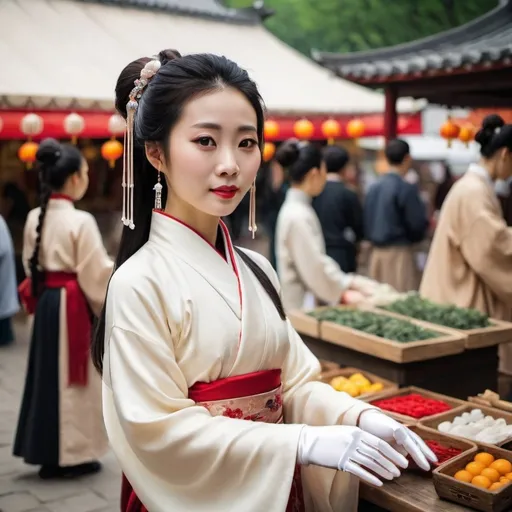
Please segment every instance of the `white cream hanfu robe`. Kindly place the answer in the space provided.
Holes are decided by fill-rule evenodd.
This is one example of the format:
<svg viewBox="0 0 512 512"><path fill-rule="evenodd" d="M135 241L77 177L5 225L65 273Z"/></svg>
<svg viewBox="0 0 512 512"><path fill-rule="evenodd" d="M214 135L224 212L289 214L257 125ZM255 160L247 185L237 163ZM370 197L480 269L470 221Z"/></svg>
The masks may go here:
<svg viewBox="0 0 512 512"><path fill-rule="evenodd" d="M493 184L486 170L474 163L469 168L466 174L453 185L444 202L431 246L419 291L422 296L439 303L455 304L460 307L474 308L495 318L507 321L512 320L512 228L507 226ZM500 361L498 366L501 372L512 375L512 343L499 346Z"/></svg>
<svg viewBox="0 0 512 512"><path fill-rule="evenodd" d="M44 290L35 304L30 292L30 283L28 279L19 288L28 312L35 312L30 353L24 394L13 453L31 464L72 466L96 460L106 453L108 444L101 413L101 379L91 363L90 352L91 313L99 314L103 304L109 279L113 268L113 262L105 251L96 221L90 213L75 209L72 201L66 196L54 194L48 204L42 232L39 261L45 272ZM35 245L40 209L36 208L29 213L25 226L22 258L26 273L30 277L30 261ZM73 344L78 328L82 330L80 354L74 353L77 349ZM87 317L83 318L84 306Z"/></svg>
<svg viewBox="0 0 512 512"><path fill-rule="evenodd" d="M287 311L300 309L304 307L307 294L311 293L317 300L333 305L341 303L343 292L349 288L352 281L352 275L343 272L336 261L327 255L325 243L320 222L312 206L312 198L299 189L291 188L287 191L285 200L278 214L275 238L277 269L281 285L283 305Z"/></svg>
<svg viewBox="0 0 512 512"><path fill-rule="evenodd" d="M103 408L108 437L124 473L144 506L150 512L231 512L285 512L296 466L297 449L301 425L356 425L361 412L370 406L315 380L320 372L320 365L288 322L282 320L269 296L235 250L224 225L219 226L225 249L225 257L197 233L179 221L159 212L154 212L148 242L115 272L108 288L104 364ZM189 396L189 389L199 382L212 383L227 378L272 369L280 369L282 388L278 394L284 410L284 424L249 420L261 407L260 398L249 396L229 404L196 403ZM301 469L307 511L356 511L358 502L358 480L350 474L312 466ZM270 263L258 253L245 251L265 271L278 290L279 284Z"/></svg>

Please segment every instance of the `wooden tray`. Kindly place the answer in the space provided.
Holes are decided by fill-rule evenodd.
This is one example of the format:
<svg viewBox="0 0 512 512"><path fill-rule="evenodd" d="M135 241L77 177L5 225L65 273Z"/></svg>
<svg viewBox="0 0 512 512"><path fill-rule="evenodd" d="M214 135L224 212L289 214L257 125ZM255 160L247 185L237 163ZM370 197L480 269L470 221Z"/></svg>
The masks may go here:
<svg viewBox="0 0 512 512"><path fill-rule="evenodd" d="M426 418L419 419L389 411L382 410L383 412L401 422L410 425L419 423L423 424L422 421L431 418L436 418L439 416L455 412L454 416L459 415L455 411L463 410L466 402L455 398L440 394L421 388L411 386L392 391L379 393L362 400L371 403L378 400L400 396L402 396L413 393L418 394L424 397L439 400L444 402L452 408L452 410L445 413L424 417Z"/></svg>
<svg viewBox="0 0 512 512"><path fill-rule="evenodd" d="M444 463L436 465L436 467L440 467L449 462L462 455L471 453L473 457L477 451L477 445L471 441L441 433L441 432L423 426L419 424L414 424L412 425L407 425L409 429L416 433L424 440L430 440L438 442L448 447L462 450L462 453ZM422 472L410 458L411 462L408 469L417 469ZM437 468L434 467L432 470Z"/></svg>
<svg viewBox="0 0 512 512"><path fill-rule="evenodd" d="M461 504L469 508L486 512L503 512L511 509L512 505L512 482L501 489L496 491L490 491L476 487L470 484L456 480L453 476L456 472L464 468L474 458L475 452L469 452L460 455L448 461L433 471L433 483L438 496L444 499ZM492 454L496 459L501 458L508 460L512 463L512 453L504 449L477 444L477 451L486 451Z"/></svg>
<svg viewBox="0 0 512 512"><path fill-rule="evenodd" d="M372 384L376 382L380 382L384 385L383 390L376 393L367 393L357 396L358 400L367 397L372 397L383 392L388 391L397 390L398 386L397 384L368 372L356 368L346 367L344 368L340 368L321 374L320 379L323 382L329 384L332 379L339 376L348 377L356 373L360 373L368 379Z"/></svg>
<svg viewBox="0 0 512 512"><path fill-rule="evenodd" d="M463 334L466 337L465 342L465 349L474 349L487 347L505 343L512 342L512 323L490 318L491 327L479 328L467 330L454 329L429 322L424 322L432 327L429 328L436 330L440 327ZM372 309L380 312L384 312L397 318L410 320L414 318L386 310L377 307Z"/></svg>
<svg viewBox="0 0 512 512"><path fill-rule="evenodd" d="M340 365L337 363L321 359L319 359L319 361L321 365L321 376L325 373L327 373L340 368Z"/></svg>
<svg viewBox="0 0 512 512"><path fill-rule="evenodd" d="M404 343L389 340L348 327L328 321L319 322L320 339L341 346L382 359L398 363L407 363L432 359L462 353L465 345L465 335L451 329L447 329L424 322L406 317L401 317L411 323L443 335L429 340L415 341ZM369 311L375 314L385 316L393 316L384 311L373 309Z"/></svg>
<svg viewBox="0 0 512 512"><path fill-rule="evenodd" d="M481 409L485 416L489 415L496 419L503 418L507 424L512 425L512 414L498 409L466 403L463 407L433 416L429 418L425 418L419 421L420 424L426 427L436 430L439 424L445 421L452 421L455 417L460 415L465 412L469 412L474 409ZM498 444L498 446L502 447L511 443L511 438ZM494 445L489 445L485 443L480 443L475 441L475 443L486 447L485 449L494 447ZM461 439L467 439L462 437L451 434L453 437L457 437Z"/></svg>

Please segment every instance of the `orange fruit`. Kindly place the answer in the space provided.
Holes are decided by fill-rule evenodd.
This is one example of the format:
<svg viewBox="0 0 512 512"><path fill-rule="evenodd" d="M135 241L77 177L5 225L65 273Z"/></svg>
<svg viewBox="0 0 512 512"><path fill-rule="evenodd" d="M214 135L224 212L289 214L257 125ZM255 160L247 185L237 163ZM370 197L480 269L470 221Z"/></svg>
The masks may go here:
<svg viewBox="0 0 512 512"><path fill-rule="evenodd" d="M505 484L510 482L510 481L507 477L503 476L501 476L499 481Z"/></svg>
<svg viewBox="0 0 512 512"><path fill-rule="evenodd" d="M486 467L486 468L482 470L481 475L487 477L490 481L494 483L499 481L500 477L500 475L496 469L491 469L493 468Z"/></svg>
<svg viewBox="0 0 512 512"><path fill-rule="evenodd" d="M478 462L471 462L466 465L465 469L474 476L479 476L482 471L485 467L482 463Z"/></svg>
<svg viewBox="0 0 512 512"><path fill-rule="evenodd" d="M488 489L492 485L491 481L487 477L479 475L480 476L476 476L472 479L471 484L477 487Z"/></svg>
<svg viewBox="0 0 512 512"><path fill-rule="evenodd" d="M465 470L459 470L454 476L455 479L463 482L470 483L473 478L473 475L469 472Z"/></svg>
<svg viewBox="0 0 512 512"><path fill-rule="evenodd" d="M512 472L512 465L508 460L502 459L498 459L493 462L492 463L489 467L497 470L501 475L505 475Z"/></svg>
<svg viewBox="0 0 512 512"><path fill-rule="evenodd" d="M495 491L500 489L505 486L504 485L504 484L500 482L494 482L496 483L492 483L489 489L491 491Z"/></svg>
<svg viewBox="0 0 512 512"><path fill-rule="evenodd" d="M511 473L507 473L505 476L506 478L512 481L512 471Z"/></svg>
<svg viewBox="0 0 512 512"><path fill-rule="evenodd" d="M493 455L489 453L485 452L480 452L482 453L478 453L474 458L474 461L479 462L481 462L484 466L488 467L495 459Z"/></svg>

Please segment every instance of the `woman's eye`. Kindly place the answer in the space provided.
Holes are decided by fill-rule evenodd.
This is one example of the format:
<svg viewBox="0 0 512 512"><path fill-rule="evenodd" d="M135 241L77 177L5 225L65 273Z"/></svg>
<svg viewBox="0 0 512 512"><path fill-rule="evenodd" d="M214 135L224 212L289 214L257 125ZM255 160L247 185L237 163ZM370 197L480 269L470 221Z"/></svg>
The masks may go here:
<svg viewBox="0 0 512 512"><path fill-rule="evenodd" d="M254 139L245 139L240 142L240 147L245 148L251 148L257 145L257 141Z"/></svg>
<svg viewBox="0 0 512 512"><path fill-rule="evenodd" d="M206 136L202 136L204 137L200 137L194 141L199 144L199 145L207 147L210 146L215 146L215 143L212 137Z"/></svg>

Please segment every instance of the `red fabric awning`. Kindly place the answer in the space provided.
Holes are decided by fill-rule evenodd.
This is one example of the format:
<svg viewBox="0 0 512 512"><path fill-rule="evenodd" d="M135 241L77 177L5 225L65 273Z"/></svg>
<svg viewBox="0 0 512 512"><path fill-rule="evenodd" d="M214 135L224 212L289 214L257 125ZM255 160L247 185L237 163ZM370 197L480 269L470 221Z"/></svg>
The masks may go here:
<svg viewBox="0 0 512 512"><path fill-rule="evenodd" d="M103 139L111 136L108 130L108 122L113 112L96 111L79 112L85 119L85 129L79 137ZM70 111L42 111L32 110L42 117L44 122L43 133L33 139L38 140L48 137L53 137L59 139L67 139L71 137L64 131L63 121ZM26 139L20 128L21 120L29 111L15 110L0 110L0 116L3 127L0 133L0 140ZM398 133L402 135L416 135L422 133L421 111L411 114L399 114L398 119ZM384 114L365 114L357 117L365 123L366 128L364 136L368 137L384 135ZM279 134L276 140L285 140L294 136L293 125L300 118L296 116L274 116L269 117L280 124ZM328 116L306 116L313 124L315 128L312 140L321 140L326 139L321 130L321 126ZM345 115L338 115L331 118L339 122L342 128L341 138L349 138L345 131L346 124L355 116Z"/></svg>

